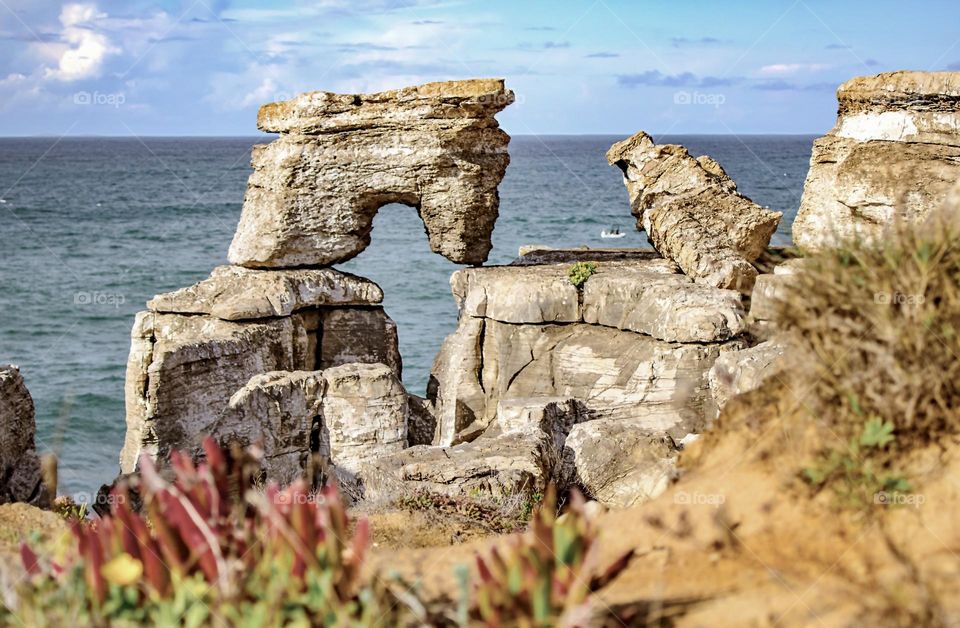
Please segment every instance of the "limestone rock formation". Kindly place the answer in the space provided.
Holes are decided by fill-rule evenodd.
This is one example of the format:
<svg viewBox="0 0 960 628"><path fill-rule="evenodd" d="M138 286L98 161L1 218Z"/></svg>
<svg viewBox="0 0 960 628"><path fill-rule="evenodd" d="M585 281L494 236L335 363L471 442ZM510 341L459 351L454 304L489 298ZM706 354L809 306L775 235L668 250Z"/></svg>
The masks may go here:
<svg viewBox="0 0 960 628"><path fill-rule="evenodd" d="M710 405L706 374L721 352L746 346L741 339L744 311L739 293L691 283L662 260L596 262L597 272L585 282L580 296L566 277L570 264L523 265L460 271L451 282L462 309L458 330L446 339L435 362L429 396L434 405L438 426L435 444L447 446L475 438L490 427L500 409L518 399L571 398L579 401L590 420L599 418L636 419L649 429L668 430L679 438L703 426ZM541 308L521 294L524 290L536 292L537 277L542 277ZM564 312L562 324L552 322L558 312Z"/></svg>
<svg viewBox="0 0 960 628"><path fill-rule="evenodd" d="M0 504L22 502L44 506L51 496L47 495L42 481L40 461L35 450L35 421L33 401L17 366L0 366L0 475Z"/></svg>
<svg viewBox="0 0 960 628"><path fill-rule="evenodd" d="M731 398L759 388L765 381L778 376L786 369L787 363L785 356L788 350L786 342L781 339L773 339L743 350L726 352L716 360L708 375L708 379L713 398L720 411Z"/></svg>
<svg viewBox="0 0 960 628"><path fill-rule="evenodd" d="M638 228L645 230L655 248L664 256L676 262L684 273L700 282L717 287L749 291L757 272L751 264L767 246L780 221L781 214L761 207L737 192L736 185L716 161L708 157L693 158L684 147L677 145L656 145L648 134L641 132L614 145L607 153L608 162L621 169L629 193L632 212L637 219Z"/></svg>
<svg viewBox="0 0 960 628"><path fill-rule="evenodd" d="M281 134L273 143L256 147L251 161L255 171L250 178L240 221L230 252L230 262L241 266L271 268L330 265L354 257L369 245L373 218L382 205L399 202L416 208L425 225L432 250L457 263L478 264L486 261L499 205L497 188L509 163L507 134L498 128L494 115L514 100L501 79L483 79L429 84L376 94L344 95L316 91L261 108L257 123L262 131Z"/></svg>
<svg viewBox="0 0 960 628"><path fill-rule="evenodd" d="M207 314L224 320L235 321L288 316L303 309L322 306L377 305L383 301L382 289L370 280L331 269L255 270L234 266L220 266L213 270L210 277L190 287L154 297L146 306L152 311L162 313Z"/></svg>
<svg viewBox="0 0 960 628"><path fill-rule="evenodd" d="M655 498L665 491L675 473L678 448L673 438L661 431L647 429L635 421L599 419L574 426L565 442L566 448L570 450L578 483L597 501L609 507L624 508Z"/></svg>
<svg viewBox="0 0 960 628"><path fill-rule="evenodd" d="M819 250L853 238L874 239L881 235L897 214L910 221L921 220L942 204L950 188L960 177L960 72L894 72L852 79L839 87L837 94L839 105L837 121L829 133L815 142L800 208L793 226L794 243L807 250Z"/></svg>

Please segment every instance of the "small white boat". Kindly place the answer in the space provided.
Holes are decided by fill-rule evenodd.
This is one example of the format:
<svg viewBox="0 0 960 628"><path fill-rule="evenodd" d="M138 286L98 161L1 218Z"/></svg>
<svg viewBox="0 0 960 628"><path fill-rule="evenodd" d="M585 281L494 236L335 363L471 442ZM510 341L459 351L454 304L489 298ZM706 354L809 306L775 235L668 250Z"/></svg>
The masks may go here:
<svg viewBox="0 0 960 628"><path fill-rule="evenodd" d="M623 233L618 230L611 231L603 230L601 233L601 238L608 239L617 239L625 237L626 233Z"/></svg>

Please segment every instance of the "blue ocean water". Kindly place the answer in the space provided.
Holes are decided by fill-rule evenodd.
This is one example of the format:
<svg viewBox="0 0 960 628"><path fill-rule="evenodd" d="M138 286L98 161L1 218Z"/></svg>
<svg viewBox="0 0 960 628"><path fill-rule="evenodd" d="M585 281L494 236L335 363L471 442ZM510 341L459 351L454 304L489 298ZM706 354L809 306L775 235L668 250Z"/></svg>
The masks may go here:
<svg viewBox="0 0 960 628"><path fill-rule="evenodd" d="M267 141L263 138L70 138L0 139L0 242L4 248L0 272L0 363L19 364L37 406L38 449L59 451L61 491L82 496L115 477L124 434L123 380L133 315L155 294L186 286L207 276L212 267L222 264L239 217L252 144ZM506 263L515 258L519 245L535 243L557 246L644 246L645 235L635 231L620 173L606 164L604 153L621 136L519 136L510 143L512 161L501 188L501 209L489 263ZM444 336L455 329L456 311L447 280L457 266L430 252L422 224L411 207L383 207L375 221L372 246L341 268L375 279L384 289L386 310L398 323L406 386L413 392L423 393L432 361ZM694 154L709 154L723 165L745 195L786 214L774 243L787 244L809 160L813 136L661 136L656 141L685 144ZM600 230L617 225L629 235L618 241L601 240Z"/></svg>

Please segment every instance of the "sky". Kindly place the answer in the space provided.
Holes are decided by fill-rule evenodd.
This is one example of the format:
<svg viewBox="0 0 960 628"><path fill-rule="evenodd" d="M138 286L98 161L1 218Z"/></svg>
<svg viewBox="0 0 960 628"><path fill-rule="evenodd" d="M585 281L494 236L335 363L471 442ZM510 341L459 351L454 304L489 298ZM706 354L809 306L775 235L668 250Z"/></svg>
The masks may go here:
<svg viewBox="0 0 960 628"><path fill-rule="evenodd" d="M836 119L835 87L850 77L896 70L960 70L960 4L954 0L774 0L750 1L644 0L311 0L92 0L88 1L0 0L0 136L130 135L254 135L257 106L307 91L372 92L431 81L490 76L505 78L518 100L498 117L510 134L630 134L641 129L654 133L825 133Z"/></svg>

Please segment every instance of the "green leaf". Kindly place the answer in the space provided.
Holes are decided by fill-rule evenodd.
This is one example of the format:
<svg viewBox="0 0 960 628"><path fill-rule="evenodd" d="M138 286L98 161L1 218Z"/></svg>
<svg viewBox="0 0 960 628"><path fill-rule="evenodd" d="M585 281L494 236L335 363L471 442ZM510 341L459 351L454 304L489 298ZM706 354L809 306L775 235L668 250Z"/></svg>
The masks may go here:
<svg viewBox="0 0 960 628"><path fill-rule="evenodd" d="M884 421L877 416L867 421L865 425L859 441L862 446L867 447L883 448L888 444L896 439L893 434L894 428L892 423L888 421Z"/></svg>

